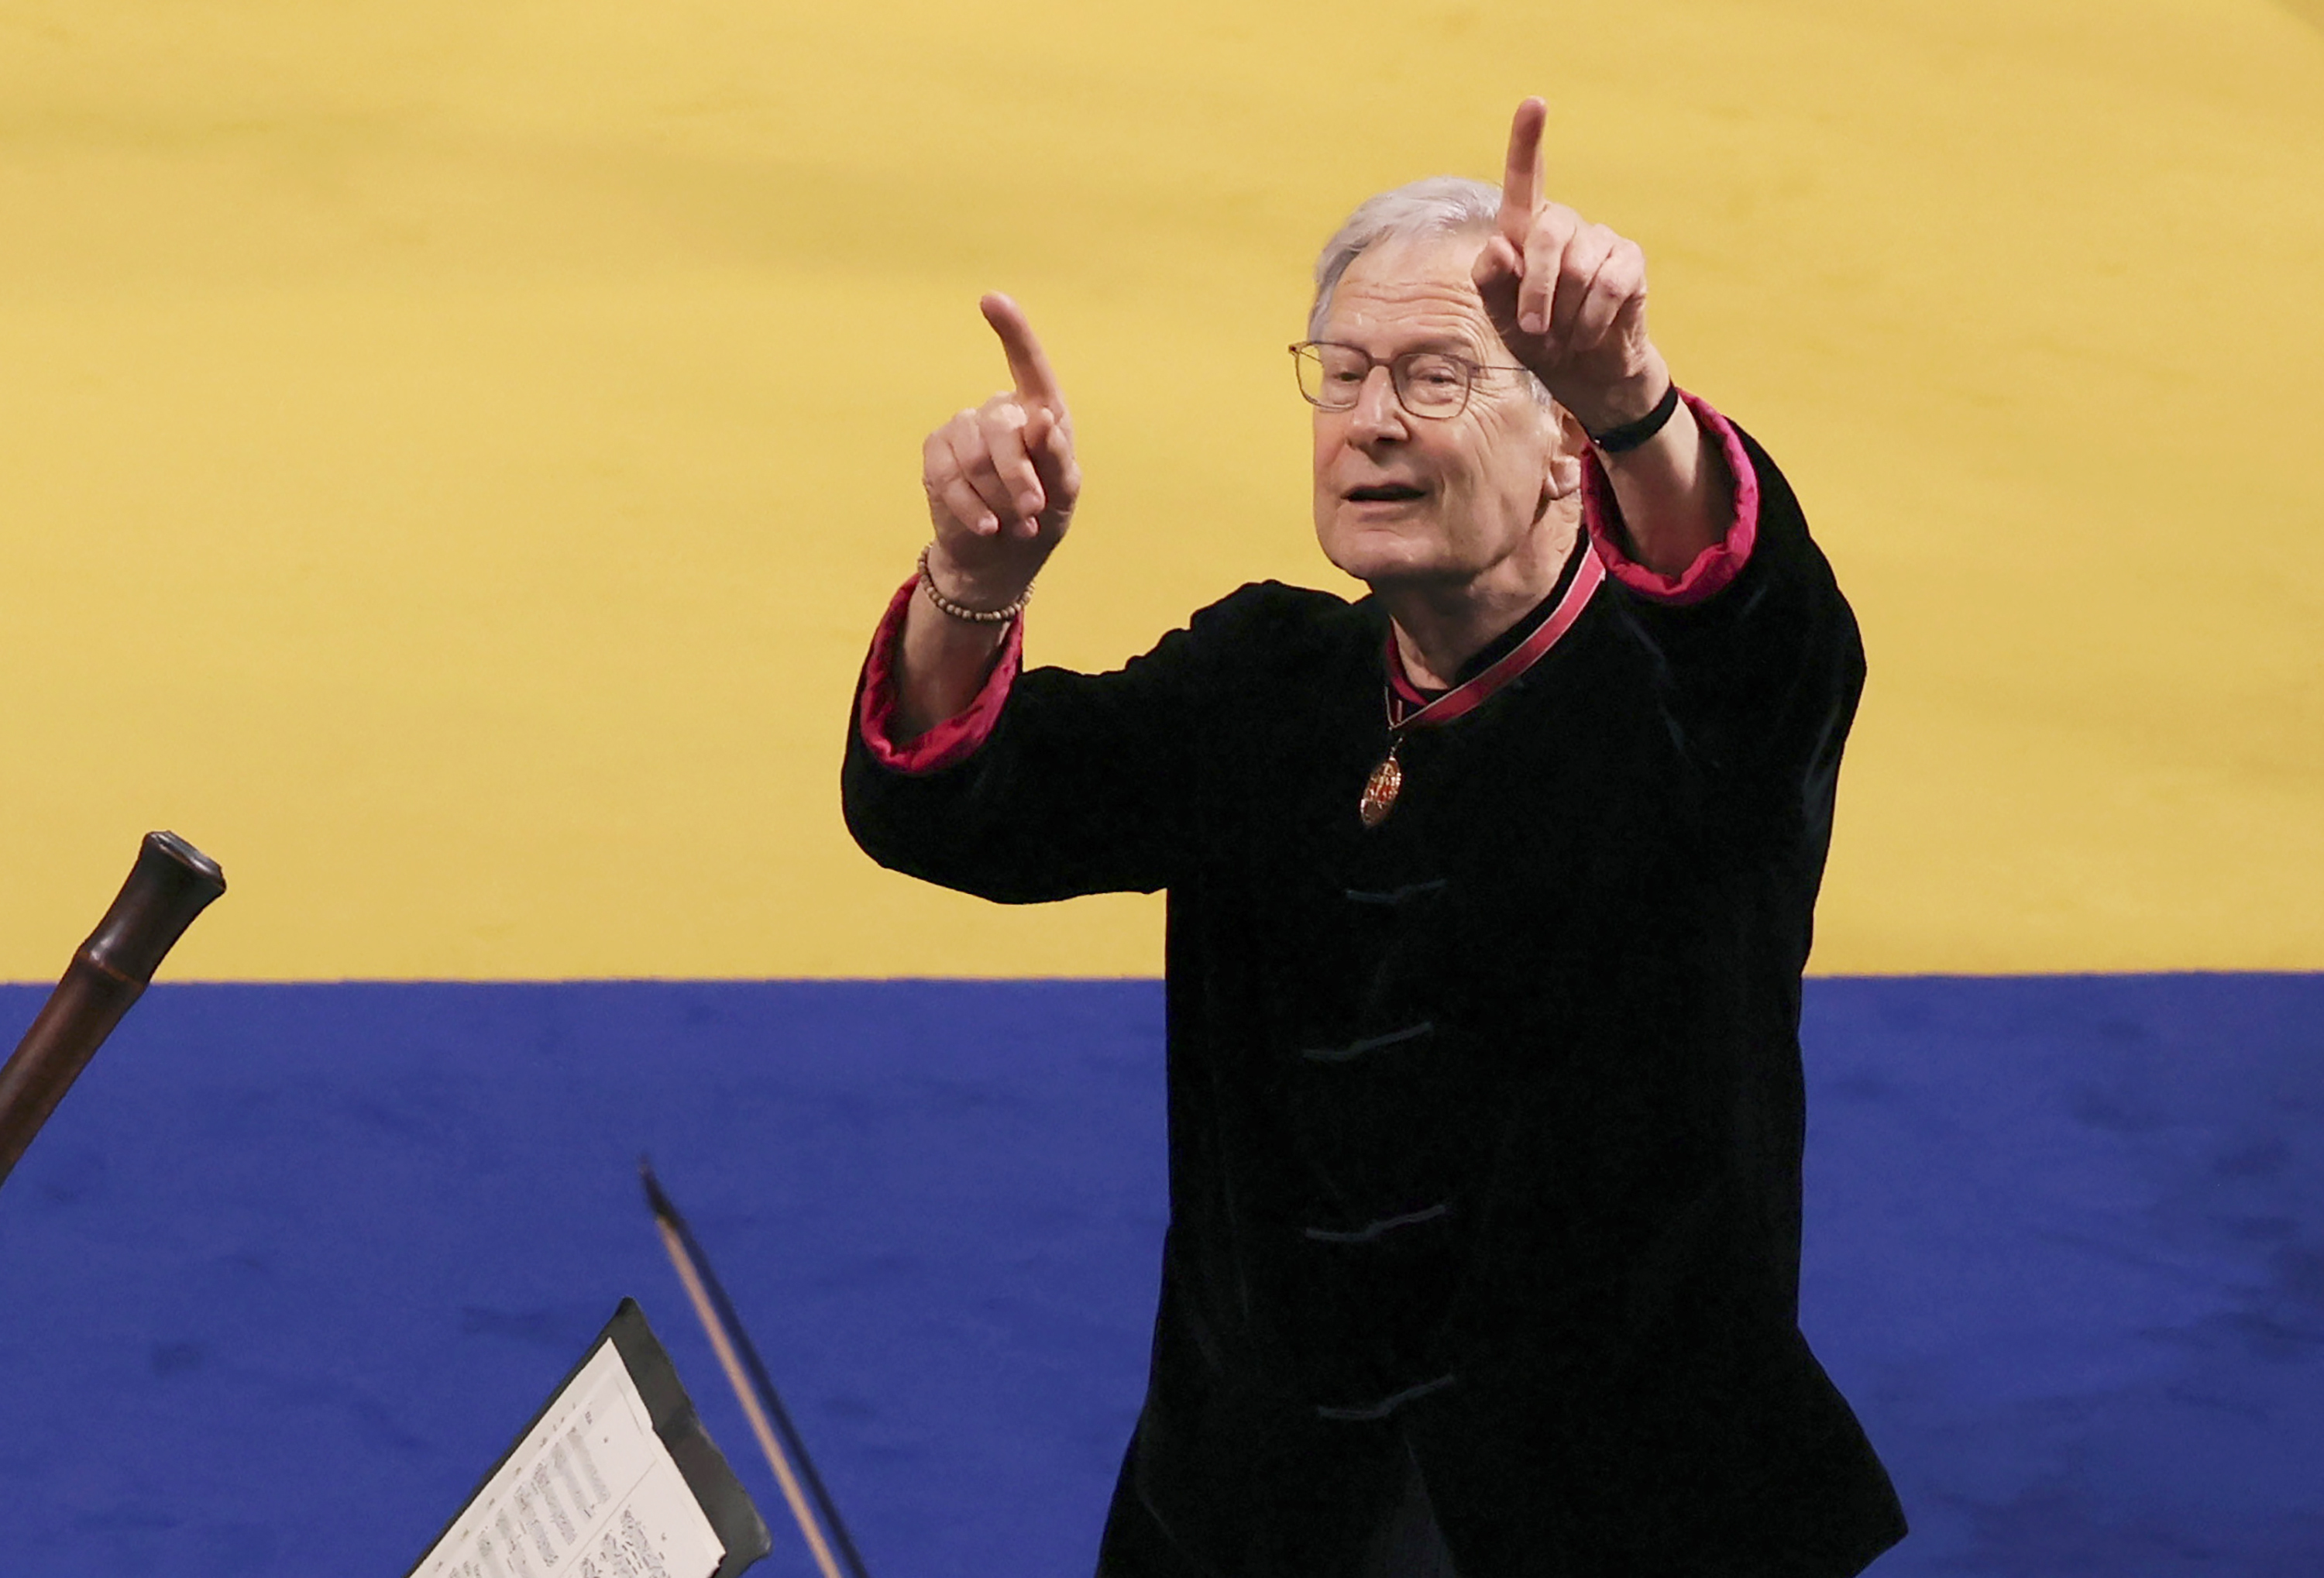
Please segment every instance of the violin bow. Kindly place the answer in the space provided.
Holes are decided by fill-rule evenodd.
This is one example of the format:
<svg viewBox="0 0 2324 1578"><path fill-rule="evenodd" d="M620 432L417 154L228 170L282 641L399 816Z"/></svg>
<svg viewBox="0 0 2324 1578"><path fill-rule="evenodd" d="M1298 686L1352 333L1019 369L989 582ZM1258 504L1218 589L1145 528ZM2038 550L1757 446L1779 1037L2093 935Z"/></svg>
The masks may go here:
<svg viewBox="0 0 2324 1578"><path fill-rule="evenodd" d="M156 832L145 835L131 872L108 910L75 955L14 1053L0 1069L0 1182L5 1180L89 1060L144 990L164 957L200 912L226 890L218 864L174 833Z"/></svg>
<svg viewBox="0 0 2324 1578"><path fill-rule="evenodd" d="M685 1221L660 1186L647 1158L639 1163L641 1181L664 1245L824 1578L868 1578L867 1570L763 1364Z"/></svg>

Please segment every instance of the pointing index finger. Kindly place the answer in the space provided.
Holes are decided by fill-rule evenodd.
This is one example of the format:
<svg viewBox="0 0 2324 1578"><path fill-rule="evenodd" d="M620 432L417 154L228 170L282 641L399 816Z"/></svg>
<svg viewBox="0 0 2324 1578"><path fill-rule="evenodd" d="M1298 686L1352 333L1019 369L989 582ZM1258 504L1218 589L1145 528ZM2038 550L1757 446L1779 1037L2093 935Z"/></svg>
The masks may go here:
<svg viewBox="0 0 2324 1578"><path fill-rule="evenodd" d="M1018 396L1023 404L1059 411L1063 410L1063 396L1054 373L1024 313L1009 296L992 292L982 297L980 305L984 317L1002 343Z"/></svg>
<svg viewBox="0 0 2324 1578"><path fill-rule="evenodd" d="M1532 96L1518 105L1510 126L1499 227L1512 245L1521 248L1542 191L1540 144L1546 117L1545 101Z"/></svg>

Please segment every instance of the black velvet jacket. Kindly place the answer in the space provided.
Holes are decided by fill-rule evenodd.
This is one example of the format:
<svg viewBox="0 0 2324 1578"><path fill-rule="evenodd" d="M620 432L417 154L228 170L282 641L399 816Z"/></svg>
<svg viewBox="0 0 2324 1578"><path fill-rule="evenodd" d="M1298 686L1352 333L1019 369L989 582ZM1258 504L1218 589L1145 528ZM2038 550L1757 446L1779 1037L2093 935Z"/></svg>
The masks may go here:
<svg viewBox="0 0 2324 1578"><path fill-rule="evenodd" d="M1844 1578L1904 1534L1890 1481L1796 1328L1803 1108L1798 1003L1841 751L1865 671L1854 620L1779 473L1747 438L1760 491L1755 549L1734 583L1692 607L1649 600L1609 578L1556 647L1472 714L1406 739L1402 798L1377 830L1360 825L1359 793L1385 747L1383 610L1277 584L1245 586L1113 674L1036 669L1018 677L990 740L958 764L917 776L883 767L855 732L843 776L849 827L882 865L1002 902L1166 888L1171 1213L1148 1399L1124 1464L1101 1557L1102 1573L1346 1578L1412 1454L1462 1578Z"/></svg>

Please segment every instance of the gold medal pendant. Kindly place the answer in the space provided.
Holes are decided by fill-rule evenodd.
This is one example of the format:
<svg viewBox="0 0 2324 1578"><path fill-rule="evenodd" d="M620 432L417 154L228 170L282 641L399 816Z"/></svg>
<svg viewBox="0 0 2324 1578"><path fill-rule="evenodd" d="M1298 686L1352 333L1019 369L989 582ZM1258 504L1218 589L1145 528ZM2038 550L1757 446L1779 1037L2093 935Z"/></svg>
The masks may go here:
<svg viewBox="0 0 2324 1578"><path fill-rule="evenodd" d="M1376 828L1384 821L1395 804L1402 785L1403 774L1397 754L1401 740L1392 743L1387 755L1371 771L1364 787L1359 807L1360 819L1366 829Z"/></svg>

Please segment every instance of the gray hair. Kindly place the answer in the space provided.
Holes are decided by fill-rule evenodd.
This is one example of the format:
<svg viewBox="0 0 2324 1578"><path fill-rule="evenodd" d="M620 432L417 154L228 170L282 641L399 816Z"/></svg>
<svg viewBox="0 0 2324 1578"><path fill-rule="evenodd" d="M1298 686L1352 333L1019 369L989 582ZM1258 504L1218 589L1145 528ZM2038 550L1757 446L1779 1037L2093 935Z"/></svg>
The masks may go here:
<svg viewBox="0 0 2324 1578"><path fill-rule="evenodd" d="M1326 244L1314 265L1315 289L1306 329L1310 339L1322 337L1337 283L1360 254L1383 243L1433 239L1492 231L1498 221L1503 195L1500 188L1484 181L1456 176L1437 176L1420 180L1375 195L1359 206ZM1551 397L1538 378L1527 376L1536 397L1547 405Z"/></svg>

